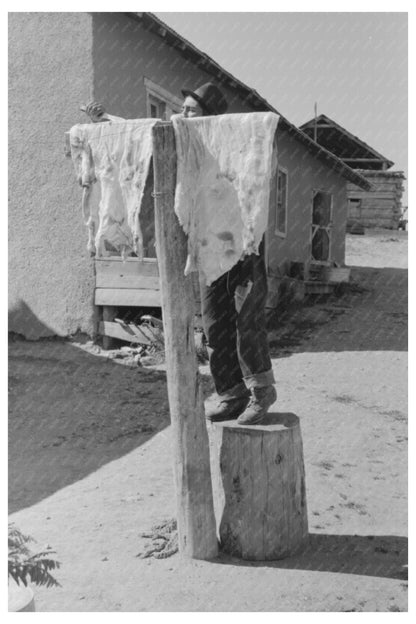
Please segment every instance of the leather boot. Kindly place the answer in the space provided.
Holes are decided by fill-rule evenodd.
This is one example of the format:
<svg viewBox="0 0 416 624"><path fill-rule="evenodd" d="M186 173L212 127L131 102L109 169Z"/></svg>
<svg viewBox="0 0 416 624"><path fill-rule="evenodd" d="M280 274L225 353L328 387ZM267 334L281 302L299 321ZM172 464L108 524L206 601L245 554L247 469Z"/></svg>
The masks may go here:
<svg viewBox="0 0 416 624"><path fill-rule="evenodd" d="M220 400L217 404L209 405L206 409L205 415L206 419L212 422L218 422L227 420L236 419L244 411L248 404L251 396L248 394L238 398L224 399Z"/></svg>
<svg viewBox="0 0 416 624"><path fill-rule="evenodd" d="M268 386L256 387L251 388L252 396L245 410L238 418L238 424L245 425L249 425L260 424L266 415L269 408L275 401L277 397L276 389L272 384Z"/></svg>

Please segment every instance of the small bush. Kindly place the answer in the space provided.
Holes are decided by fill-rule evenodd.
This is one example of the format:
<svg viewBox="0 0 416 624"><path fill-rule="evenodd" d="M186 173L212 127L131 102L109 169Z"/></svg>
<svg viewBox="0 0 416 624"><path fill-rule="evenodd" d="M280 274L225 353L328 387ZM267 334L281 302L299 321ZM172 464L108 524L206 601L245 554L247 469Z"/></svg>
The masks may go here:
<svg viewBox="0 0 416 624"><path fill-rule="evenodd" d="M26 587L29 581L36 585L49 587L60 586L59 582L51 575L50 570L59 569L60 563L50 556L56 553L48 546L44 551L36 553L32 553L26 544L36 541L32 537L25 535L11 522L8 529L8 576L14 579L16 583L23 583Z"/></svg>

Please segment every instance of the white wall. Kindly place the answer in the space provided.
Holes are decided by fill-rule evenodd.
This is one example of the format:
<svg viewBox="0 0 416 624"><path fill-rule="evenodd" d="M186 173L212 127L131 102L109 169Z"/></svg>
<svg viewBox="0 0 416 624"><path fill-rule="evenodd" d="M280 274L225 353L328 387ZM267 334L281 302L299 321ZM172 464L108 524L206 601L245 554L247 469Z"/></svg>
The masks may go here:
<svg viewBox="0 0 416 624"><path fill-rule="evenodd" d="M86 119L78 107L92 95L93 74L92 53L92 17L87 13L9 13L9 329L31 338L55 334L66 335L79 330L90 333L93 329L93 293L94 285L93 264L86 249L86 234L81 215L81 191L76 182L72 164L63 154L64 134L71 126Z"/></svg>

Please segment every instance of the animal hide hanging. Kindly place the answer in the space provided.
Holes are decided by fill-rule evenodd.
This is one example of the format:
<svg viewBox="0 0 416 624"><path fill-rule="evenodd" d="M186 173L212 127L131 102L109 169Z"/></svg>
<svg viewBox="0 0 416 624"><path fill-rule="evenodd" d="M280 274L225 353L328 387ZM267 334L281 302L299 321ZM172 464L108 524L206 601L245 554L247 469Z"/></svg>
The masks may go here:
<svg viewBox="0 0 416 624"><path fill-rule="evenodd" d="M177 180L175 196L175 211L188 239L188 257L184 274L200 270L208 285L229 270L245 255L256 253L267 226L269 205L270 186L277 164L273 144L279 118L276 114L268 112L224 115L186 119L179 116L172 117L177 149ZM140 226L139 215L152 154L152 129L157 119L139 119L93 124L78 124L70 130L71 151L79 181L83 188L83 210L89 233L88 249L98 256L105 255L105 242L110 244L123 256L134 251L139 259L143 259L143 238ZM98 186L101 195L97 212L91 198Z"/></svg>
<svg viewBox="0 0 416 624"><path fill-rule="evenodd" d="M175 211L184 230L188 235L188 258L184 274L197 270L202 272L208 285L230 269L245 255L257 253L263 235L267 227L271 178L276 173L277 161L273 145L279 117L276 113L259 113L233 114L185 119L177 115L172 118L175 134L177 154L177 181L175 197Z"/></svg>
<svg viewBox="0 0 416 624"><path fill-rule="evenodd" d="M123 255L133 251L139 258L143 258L143 242L139 219L140 209L152 154L152 128L157 119L138 119L92 124L79 124L70 129L71 154L80 184L86 189L90 189L95 182L99 182L101 196L97 215L94 215L89 193L84 193L83 207L87 224L94 233L94 241L90 241L89 248L95 248L97 256L104 255L104 243L107 242ZM96 222L95 232L92 221Z"/></svg>

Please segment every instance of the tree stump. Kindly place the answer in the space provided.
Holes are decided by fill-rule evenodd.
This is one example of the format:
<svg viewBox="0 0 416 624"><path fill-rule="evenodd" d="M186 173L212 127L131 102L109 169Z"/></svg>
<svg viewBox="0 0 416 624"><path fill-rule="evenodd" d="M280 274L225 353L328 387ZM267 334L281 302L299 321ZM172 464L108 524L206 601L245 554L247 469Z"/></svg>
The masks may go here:
<svg viewBox="0 0 416 624"><path fill-rule="evenodd" d="M298 416L290 413L269 413L265 424L253 426L241 426L234 420L208 425L211 450L211 468L213 483L214 503L218 532L222 550L227 553L248 560L276 560L292 555L302 547L308 535L306 496L302 441Z"/></svg>

